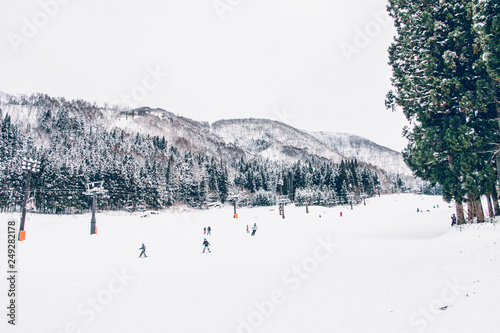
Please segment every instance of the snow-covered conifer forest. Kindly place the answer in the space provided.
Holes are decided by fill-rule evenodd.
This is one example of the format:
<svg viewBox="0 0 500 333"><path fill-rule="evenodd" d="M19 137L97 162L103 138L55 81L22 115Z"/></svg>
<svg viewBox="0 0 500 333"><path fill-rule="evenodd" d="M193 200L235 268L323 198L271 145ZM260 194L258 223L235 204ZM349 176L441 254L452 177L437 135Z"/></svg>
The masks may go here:
<svg viewBox="0 0 500 333"><path fill-rule="evenodd" d="M142 205L152 209L160 209L179 204L205 208L211 202L225 202L236 195L241 205L273 205L280 194L296 202L331 206L361 200L381 192L401 190L406 185L416 183L407 169L401 168L402 174L392 172L402 160L400 155L384 147L377 156L377 150L365 145L372 154L371 163L342 155L310 134L274 121L250 119L218 122L212 126L181 117L164 110L144 108L132 110L123 110L116 107L102 107L80 100L69 101L40 94L17 96L1 94L1 185L0 210L19 210L23 197L24 178L20 165L23 157L30 156L40 161L41 169L32 175L30 195L38 212L51 213L83 212L89 208L90 200L84 194L86 182L103 181L107 194L99 200L99 208L113 210ZM386 163L387 171L378 166ZM356 137L357 146L364 144Z"/></svg>

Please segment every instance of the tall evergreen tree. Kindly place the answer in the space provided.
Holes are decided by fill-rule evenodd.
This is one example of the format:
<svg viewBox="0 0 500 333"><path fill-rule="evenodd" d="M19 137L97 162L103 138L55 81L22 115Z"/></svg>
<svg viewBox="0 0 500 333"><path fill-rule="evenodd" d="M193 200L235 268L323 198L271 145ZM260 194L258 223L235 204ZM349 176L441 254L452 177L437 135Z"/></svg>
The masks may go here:
<svg viewBox="0 0 500 333"><path fill-rule="evenodd" d="M467 192L472 200L478 200L474 193L481 194L479 173L488 157L485 153L488 140L498 138L498 126L493 126L494 120L494 89L489 78L486 66L480 51L482 47L473 18L474 2L465 0L442 1L432 0L418 3L400 0L390 0L388 8L391 15L394 19L398 34L389 50L390 63L393 69L392 83L396 92L389 92L387 98L387 106L393 108L400 106L412 126L403 131L410 142L404 152L405 161L417 176L442 185L445 199L456 199L458 223L463 223L463 212L461 206Z"/></svg>
<svg viewBox="0 0 500 333"><path fill-rule="evenodd" d="M500 123L500 3L496 0L486 0L482 1L478 1L476 7L476 18L477 24L482 39L481 42L484 47L483 50L488 72L490 76L492 85L495 87L495 105L498 119ZM496 147L496 154L495 158L496 164L498 185L500 186L500 142L493 142Z"/></svg>

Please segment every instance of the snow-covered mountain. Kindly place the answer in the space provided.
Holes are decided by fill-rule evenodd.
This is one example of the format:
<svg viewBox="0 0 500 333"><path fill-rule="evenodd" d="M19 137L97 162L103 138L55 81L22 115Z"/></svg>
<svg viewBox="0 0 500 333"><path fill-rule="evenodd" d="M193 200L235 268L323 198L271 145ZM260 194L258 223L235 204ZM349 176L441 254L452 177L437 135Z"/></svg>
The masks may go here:
<svg viewBox="0 0 500 333"><path fill-rule="evenodd" d="M212 130L226 141L254 155L258 155L273 160L279 160L292 161L314 157L330 160L338 163L345 158L336 151L332 149L306 132L302 131L280 122L264 119L251 119L244 119L220 120L211 125Z"/></svg>
<svg viewBox="0 0 500 333"><path fill-rule="evenodd" d="M132 135L138 133L164 137L171 144L181 149L201 152L205 155L221 157L227 160L234 160L242 157L251 158L262 158L293 163L299 160L329 160L339 164L341 160L355 159L364 164L371 165L385 179L387 175L391 179L398 174L408 179L413 178L411 172L403 161L401 153L392 150L360 137L348 134L321 132L307 132L276 121L264 119L242 119L220 120L210 124L186 118L165 110L146 107L129 110L112 107L101 107L81 100L67 101L62 98L54 98L40 94L29 96L15 96L0 92L0 107L3 114L9 114L14 122L19 124L28 131L39 133L39 143L43 144L43 120L48 117L53 121L68 121L74 123L75 127L83 129L96 126L111 130L115 128L121 129Z"/></svg>
<svg viewBox="0 0 500 333"><path fill-rule="evenodd" d="M313 132L310 134L326 145L331 149L348 158L353 158L368 163L391 173L399 174L405 176L411 176L412 172L404 162L401 153L379 145L369 140L355 135L343 133L322 132Z"/></svg>
<svg viewBox="0 0 500 333"><path fill-rule="evenodd" d="M344 133L318 132L308 132L294 128L281 122L271 120L249 118L251 119L242 119L220 120L211 125L211 129L228 143L252 154L275 160L294 160L313 156L338 162L344 159L356 159L360 162L366 163L390 173L405 176L412 176L412 172L405 164L401 153L379 145L369 140L355 135Z"/></svg>
<svg viewBox="0 0 500 333"><path fill-rule="evenodd" d="M180 149L186 149L194 152L200 151L209 156L223 156L229 159L242 158L247 154L241 149L231 144L226 144L224 140L211 131L208 123L200 122L180 116L166 110L143 107L132 110L124 110L112 107L102 107L79 100L70 102L63 99L50 97L46 95L16 96L0 93L0 106L2 114L9 114L13 122L21 125L29 131L36 131L35 141L38 141L38 145L43 144L44 133L40 129L44 119L50 119L57 122L68 121L74 123L74 127L85 129L92 127L100 127L110 131L116 128L121 129L130 134L139 134L163 137L171 144Z"/></svg>
<svg viewBox="0 0 500 333"><path fill-rule="evenodd" d="M251 119L241 119L221 120L211 124L211 129L228 143L237 147L252 155L271 159L291 162L313 158L328 160L338 163L342 160L350 160L355 159L377 172L385 188L390 188L398 176L408 185L415 188L416 183L411 171L405 164L401 153L379 145L371 141L355 135L340 133L316 132L306 132L276 121L264 119Z"/></svg>
<svg viewBox="0 0 500 333"><path fill-rule="evenodd" d="M177 147L187 149L194 151L202 151L206 154L214 156L224 156L228 158L240 158L246 155L244 151L238 147L230 143L226 142L212 131L208 123L204 122L200 122L174 114L174 113L161 109L152 109L148 107L143 107L134 110L117 112L112 110L105 113L108 115L107 127L110 129L115 128L119 128L128 132L155 135L160 137L165 136L166 139Z"/></svg>

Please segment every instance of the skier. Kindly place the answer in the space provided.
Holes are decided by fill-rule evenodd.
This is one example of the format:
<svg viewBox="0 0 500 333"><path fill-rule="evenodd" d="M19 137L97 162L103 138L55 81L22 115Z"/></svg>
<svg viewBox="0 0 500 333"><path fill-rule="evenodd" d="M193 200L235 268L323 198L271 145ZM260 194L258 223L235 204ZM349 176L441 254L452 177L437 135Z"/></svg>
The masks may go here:
<svg viewBox="0 0 500 333"><path fill-rule="evenodd" d="M256 232L256 230L259 228L255 225L257 224L255 222L254 225L252 228L253 232L252 230L251 236L254 236Z"/></svg>
<svg viewBox="0 0 500 333"><path fill-rule="evenodd" d="M204 234L206 234L207 230L206 226L205 228L204 226Z"/></svg>
<svg viewBox="0 0 500 333"><path fill-rule="evenodd" d="M210 254L211 252L208 246L211 244L206 240L208 239L204 238L203 246L204 245L203 253L205 253L205 249L207 249Z"/></svg>
<svg viewBox="0 0 500 333"><path fill-rule="evenodd" d="M455 225L457 221L456 222L456 218L455 214L452 214L451 218L452 222L451 226L454 226Z"/></svg>
<svg viewBox="0 0 500 333"><path fill-rule="evenodd" d="M249 232L249 226L247 224L247 229L246 230L248 234Z"/></svg>
<svg viewBox="0 0 500 333"><path fill-rule="evenodd" d="M340 213L340 217L342 217L342 210Z"/></svg>
<svg viewBox="0 0 500 333"><path fill-rule="evenodd" d="M211 235L211 228L212 227L208 226L207 231L207 235Z"/></svg>
<svg viewBox="0 0 500 333"><path fill-rule="evenodd" d="M143 242L141 248L138 249L141 250L140 256L138 257L142 257L143 254L147 259L147 256L145 252L146 251L146 247L145 246Z"/></svg>

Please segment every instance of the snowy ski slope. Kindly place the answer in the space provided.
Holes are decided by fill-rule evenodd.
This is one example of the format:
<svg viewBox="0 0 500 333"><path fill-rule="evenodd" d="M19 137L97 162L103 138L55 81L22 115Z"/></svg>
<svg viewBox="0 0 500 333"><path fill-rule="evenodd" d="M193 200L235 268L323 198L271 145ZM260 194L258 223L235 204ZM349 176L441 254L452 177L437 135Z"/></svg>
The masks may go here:
<svg viewBox="0 0 500 333"><path fill-rule="evenodd" d="M102 212L97 215L98 235L89 236L90 215L62 216L28 214L26 240L18 245L18 307L16 328L8 325L4 306L0 331L31 333L118 332L122 333L155 332L260 332L357 332L409 333L414 332L498 332L500 324L500 235L496 223L472 224L462 228L450 227L450 216L455 210L439 197L409 195L390 195L369 199L366 206L325 208L312 206L308 215L303 207L286 206L284 220L279 216L277 207L240 208L238 219L232 219L232 206L204 211L164 212L144 218L124 212ZM19 214L1 214L0 246L6 267L6 222L10 218L19 219ZM203 228L211 225L212 235L206 236L211 245L212 254L202 254ZM0 285L1 304L7 305L7 281L2 277ZM259 228L254 238L245 231L255 223ZM148 258L138 258L142 242L146 245Z"/></svg>

